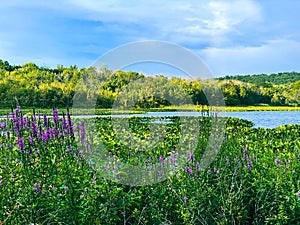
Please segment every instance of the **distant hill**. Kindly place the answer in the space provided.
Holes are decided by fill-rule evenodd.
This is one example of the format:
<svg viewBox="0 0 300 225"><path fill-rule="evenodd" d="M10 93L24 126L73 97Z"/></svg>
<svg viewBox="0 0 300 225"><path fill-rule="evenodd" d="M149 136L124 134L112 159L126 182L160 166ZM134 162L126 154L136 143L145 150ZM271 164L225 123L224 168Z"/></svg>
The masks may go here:
<svg viewBox="0 0 300 225"><path fill-rule="evenodd" d="M216 79L221 80L239 80L248 83L259 84L264 83L281 84L285 84L298 81L300 80L300 72L282 72L284 73L270 74L250 75L245 75L227 76Z"/></svg>

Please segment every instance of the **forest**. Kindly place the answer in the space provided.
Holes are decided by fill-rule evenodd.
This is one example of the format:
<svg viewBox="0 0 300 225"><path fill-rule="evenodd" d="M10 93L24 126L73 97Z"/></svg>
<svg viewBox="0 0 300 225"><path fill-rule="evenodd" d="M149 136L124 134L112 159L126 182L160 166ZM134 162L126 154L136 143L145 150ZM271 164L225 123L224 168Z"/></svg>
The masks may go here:
<svg viewBox="0 0 300 225"><path fill-rule="evenodd" d="M180 99L180 94L175 91L174 86L180 86L191 98L194 104L201 105L208 105L203 89L208 87L211 88L217 84L222 91L226 105L231 106L263 105L286 106L299 106L300 102L300 73L295 72L285 73L240 76L227 76L215 79L214 82L210 80L203 81L197 80L191 80L178 77L167 77L162 75L150 76L136 72L112 71L104 67L100 71L92 67L79 69L77 66L66 67L59 65L55 68L40 67L33 63L26 63L22 65L12 65L6 61L0 60L0 104L1 108L7 108L19 105L23 107L38 107L43 108L64 107L68 107L72 106L75 93L78 93L78 89L87 91L88 86L82 87L78 86L82 80L90 79L95 81L94 90L88 94L96 97L96 108L110 108L118 95L126 85L134 81L143 80L151 85L147 88L141 88L138 93L139 98L135 105L138 108L167 106L172 103L156 96L171 96L175 99ZM153 93L153 87L160 87L159 93Z"/></svg>

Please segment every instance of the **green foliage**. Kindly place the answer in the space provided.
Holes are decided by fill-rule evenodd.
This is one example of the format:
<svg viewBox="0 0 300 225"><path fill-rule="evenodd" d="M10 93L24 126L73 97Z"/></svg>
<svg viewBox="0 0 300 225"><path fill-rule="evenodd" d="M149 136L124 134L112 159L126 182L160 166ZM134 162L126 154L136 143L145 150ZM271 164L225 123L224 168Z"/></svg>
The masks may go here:
<svg viewBox="0 0 300 225"><path fill-rule="evenodd" d="M136 187L124 185L105 179L103 173L114 172L115 168L107 166L104 170L97 171L84 159L83 154L89 150L90 137L89 130L85 129L90 120L74 121L68 116L58 117L57 111L53 111L53 116L49 118L37 115L30 117L24 117L21 111L17 111L7 120L0 120L0 224L7 224L138 224L297 224L300 214L300 138L299 133L300 125L287 125L272 129L252 128L252 122L229 117L226 124L226 140L223 144L217 157L208 168L201 169L197 166L209 139L212 119L199 117L199 128L198 145L194 152L187 152L184 168L178 168L177 172L168 179L155 184ZM130 134L141 140L140 147L150 134L149 122L156 118L140 118L130 117L129 122L129 130L122 130L123 137L118 137L114 127L110 118L95 118L96 130L92 132L96 142L101 140L107 151L117 156L125 164L137 164L145 165L145 158L150 162L167 163L167 156L173 159L177 159L174 151L180 142L181 123L178 117L163 118L171 123L164 124L166 130L165 137L159 145L149 146L142 151L134 151L133 145L125 144L126 138ZM176 164L176 160L169 162ZM188 126L192 130L194 126ZM72 128L75 132L73 136Z"/></svg>
<svg viewBox="0 0 300 225"><path fill-rule="evenodd" d="M170 99L177 104L186 104L183 100L184 94L188 95L194 105L209 105L205 93L209 95L214 95L217 91L218 86L223 92L225 102L227 106L250 105L256 105L265 104L278 106L283 105L289 105L294 106L300 104L299 91L299 73L293 72L267 75L237 76L218 78L218 82L194 80L194 81L177 78L168 78L161 75L150 77L135 72L111 71L105 67L98 70L95 68L88 68L78 69L75 65L68 68L59 65L54 69L39 67L33 63L26 63L21 66L12 66L6 61L0 60L0 104L2 108L8 108L20 105L24 107L71 107L76 93L82 97L84 96L89 100L95 99L97 108L111 108L117 97L125 94L126 98L121 101L125 108L130 104L130 99L134 101L133 108L152 108L173 105ZM130 86L134 91L126 92ZM178 90L183 90L185 93L182 93Z"/></svg>
<svg viewBox="0 0 300 225"><path fill-rule="evenodd" d="M227 76L219 78L217 79L222 80L238 80L247 83L259 84L259 86L271 87L269 86L273 84L279 85L277 84L285 84L298 81L300 80L300 73L298 72L283 72L285 73L271 74L249 75L245 75Z"/></svg>

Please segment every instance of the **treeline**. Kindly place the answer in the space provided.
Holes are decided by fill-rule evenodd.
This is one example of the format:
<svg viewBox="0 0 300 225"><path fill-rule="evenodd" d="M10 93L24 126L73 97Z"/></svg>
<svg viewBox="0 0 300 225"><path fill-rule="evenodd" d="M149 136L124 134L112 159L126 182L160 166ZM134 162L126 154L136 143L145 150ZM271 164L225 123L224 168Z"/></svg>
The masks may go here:
<svg viewBox="0 0 300 225"><path fill-rule="evenodd" d="M3 108L19 105L26 107L40 107L44 108L57 107L72 107L73 103L73 99L84 98L91 99L95 98L96 107L103 108L111 108L117 98L122 104L141 108L150 107L158 107L164 105L170 105L174 103L181 104L187 104L183 95L187 93L194 104L209 104L203 90L215 91L218 85L223 92L225 103L232 106L239 105L255 105L259 104L280 105L300 105L300 100L299 94L300 86L300 81L296 72L295 76L280 83L274 81L252 82L249 80L260 76L249 76L247 82L240 81L241 75L234 79L233 77L227 78L217 79L217 81L192 81L181 78L170 78L160 75L149 77L136 72L112 71L104 67L99 71L92 67L88 68L78 69L76 66L64 67L60 65L53 69L41 67L39 67L33 63L26 63L21 66L14 66L5 61L0 60L0 106ZM130 87L133 91L126 91L125 87ZM284 77L281 73L277 77ZM183 94L180 90L184 90Z"/></svg>
<svg viewBox="0 0 300 225"><path fill-rule="evenodd" d="M227 76L219 78L217 79L220 80L237 80L248 83L258 84L264 86L264 85L273 84L285 84L298 81L300 80L300 73L298 72L283 72L285 73L269 74L249 75L245 75Z"/></svg>

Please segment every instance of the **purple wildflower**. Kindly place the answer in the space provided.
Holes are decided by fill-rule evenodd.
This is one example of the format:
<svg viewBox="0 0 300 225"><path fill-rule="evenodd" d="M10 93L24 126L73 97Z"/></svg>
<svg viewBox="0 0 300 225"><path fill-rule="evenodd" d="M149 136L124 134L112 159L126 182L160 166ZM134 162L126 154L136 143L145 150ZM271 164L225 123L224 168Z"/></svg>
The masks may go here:
<svg viewBox="0 0 300 225"><path fill-rule="evenodd" d="M34 139L31 135L28 139L29 142L32 143Z"/></svg>
<svg viewBox="0 0 300 225"><path fill-rule="evenodd" d="M236 156L236 162L240 161L239 160L239 156Z"/></svg>
<svg viewBox="0 0 300 225"><path fill-rule="evenodd" d="M19 106L17 106L16 109L17 112L20 112L21 111L21 107Z"/></svg>
<svg viewBox="0 0 300 225"><path fill-rule="evenodd" d="M62 121L62 125L63 129L67 129L67 122L65 118L63 118Z"/></svg>
<svg viewBox="0 0 300 225"><path fill-rule="evenodd" d="M247 148L245 147L243 152L246 154L247 152Z"/></svg>
<svg viewBox="0 0 300 225"><path fill-rule="evenodd" d="M3 123L0 123L0 128L5 128L6 127L6 123L5 122L1 122Z"/></svg>
<svg viewBox="0 0 300 225"><path fill-rule="evenodd" d="M281 159L277 158L275 159L275 163L280 164L280 160Z"/></svg>
<svg viewBox="0 0 300 225"><path fill-rule="evenodd" d="M200 171L200 167L199 162L196 162L196 171Z"/></svg>
<svg viewBox="0 0 300 225"><path fill-rule="evenodd" d="M38 183L36 183L33 188L34 191L38 191L40 188L40 184Z"/></svg>
<svg viewBox="0 0 300 225"><path fill-rule="evenodd" d="M35 122L33 121L31 125L31 131L34 131L32 132L37 133L37 127Z"/></svg>
<svg viewBox="0 0 300 225"><path fill-rule="evenodd" d="M172 153L170 156L172 163L174 163L175 165L176 161L175 154Z"/></svg>
<svg viewBox="0 0 300 225"><path fill-rule="evenodd" d="M47 133L43 133L41 138L42 138L43 141L47 141L49 137Z"/></svg>
<svg viewBox="0 0 300 225"><path fill-rule="evenodd" d="M251 170L252 170L252 161L250 160L248 165L248 169Z"/></svg>
<svg viewBox="0 0 300 225"><path fill-rule="evenodd" d="M86 144L86 127L85 127L83 122L81 122L77 125L77 129L78 131L81 144L84 144L82 145Z"/></svg>
<svg viewBox="0 0 300 225"><path fill-rule="evenodd" d="M3 181L1 179L0 181L0 185L2 185Z"/></svg>
<svg viewBox="0 0 300 225"><path fill-rule="evenodd" d="M300 191L298 191L297 196L300 200Z"/></svg>
<svg viewBox="0 0 300 225"><path fill-rule="evenodd" d="M214 167L214 173L217 173L218 171L216 167Z"/></svg>
<svg viewBox="0 0 300 225"><path fill-rule="evenodd" d="M57 109L53 109L52 114L53 120L56 124L57 123L59 119L58 114L58 110Z"/></svg>
<svg viewBox="0 0 300 225"><path fill-rule="evenodd" d="M164 162L164 158L162 157L159 158L160 162Z"/></svg>
<svg viewBox="0 0 300 225"><path fill-rule="evenodd" d="M193 163L194 161L194 154L192 152L190 155L191 162Z"/></svg>
<svg viewBox="0 0 300 225"><path fill-rule="evenodd" d="M18 147L22 150L24 147L24 138L18 138L18 142L17 140L18 144Z"/></svg>
<svg viewBox="0 0 300 225"><path fill-rule="evenodd" d="M192 169L188 166L186 166L186 171L191 175L193 173Z"/></svg>
<svg viewBox="0 0 300 225"><path fill-rule="evenodd" d="M188 199L185 195L183 199L185 203L186 202L187 202Z"/></svg>
<svg viewBox="0 0 300 225"><path fill-rule="evenodd" d="M49 122L49 121L46 114L44 114L43 121L44 119L44 124L47 126Z"/></svg>

